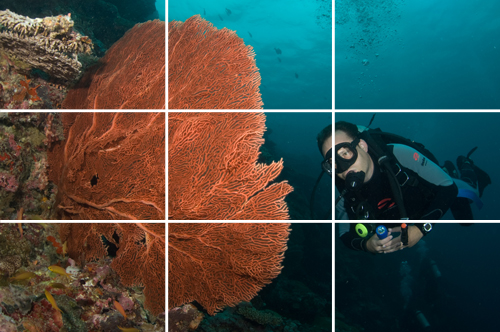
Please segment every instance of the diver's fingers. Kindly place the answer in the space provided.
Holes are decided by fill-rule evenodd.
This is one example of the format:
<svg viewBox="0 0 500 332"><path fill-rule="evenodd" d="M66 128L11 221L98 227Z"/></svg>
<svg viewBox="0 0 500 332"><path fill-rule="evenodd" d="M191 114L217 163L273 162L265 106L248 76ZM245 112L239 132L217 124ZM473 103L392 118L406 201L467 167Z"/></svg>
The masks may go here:
<svg viewBox="0 0 500 332"><path fill-rule="evenodd" d="M394 238L391 236L389 236L383 240L389 239L391 240L387 241L383 244L382 243L382 247L387 249L391 249L399 243L401 243L400 242L399 238Z"/></svg>
<svg viewBox="0 0 500 332"><path fill-rule="evenodd" d="M394 227L388 228L388 230L390 233L397 232L401 232L401 227L399 226Z"/></svg>
<svg viewBox="0 0 500 332"><path fill-rule="evenodd" d="M390 235L385 238L381 240L377 240L379 241L379 245L385 246L388 243L394 238L392 237L394 236Z"/></svg>
<svg viewBox="0 0 500 332"><path fill-rule="evenodd" d="M399 250L402 245L402 243L399 236L386 243L383 247L387 250L391 250L394 249Z"/></svg>
<svg viewBox="0 0 500 332"><path fill-rule="evenodd" d="M402 250L404 247L400 241L399 243L397 243L393 246L384 248L383 253L391 253L397 251Z"/></svg>

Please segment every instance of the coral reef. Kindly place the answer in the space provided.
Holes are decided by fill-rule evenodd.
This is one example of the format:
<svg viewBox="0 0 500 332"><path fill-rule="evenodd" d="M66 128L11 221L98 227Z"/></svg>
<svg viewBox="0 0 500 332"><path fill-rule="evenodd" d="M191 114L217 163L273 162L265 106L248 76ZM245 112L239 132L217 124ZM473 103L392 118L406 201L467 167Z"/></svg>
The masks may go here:
<svg viewBox="0 0 500 332"><path fill-rule="evenodd" d="M0 48L0 108L9 109L51 109L60 108L67 92L67 87L49 82L32 71L29 75L34 74L29 78L20 72L25 73L30 70L30 67L18 61L16 62L11 61L7 55Z"/></svg>
<svg viewBox="0 0 500 332"><path fill-rule="evenodd" d="M256 309L250 305L239 305L236 313L240 314L246 318L251 320L261 325L265 325L278 326L283 325L283 321L282 317L275 312L270 310L264 310L260 311Z"/></svg>
<svg viewBox="0 0 500 332"><path fill-rule="evenodd" d="M22 264L20 256L5 256L0 259L0 274L6 275L10 277L14 274L14 272L22 266Z"/></svg>
<svg viewBox="0 0 500 332"><path fill-rule="evenodd" d="M316 328L311 329L303 325L299 322L282 316L270 310L258 310L253 307L251 303L245 302L233 308L227 308L222 312L214 316L206 317L201 323L197 331L204 332L225 332L242 331L265 332L322 332L326 330ZM169 312L169 324L171 321L170 310ZM174 330L173 332L178 332Z"/></svg>
<svg viewBox="0 0 500 332"><path fill-rule="evenodd" d="M143 309L144 295L139 287L126 288L112 267L113 263L106 252L106 258L95 261L84 261L79 269L71 258L57 253L51 242L45 240L49 237L59 240L57 233L60 224L23 224L24 236L20 237L17 224L0 224L0 254L17 252L22 263L17 273L29 270L31 278L15 280L0 275L0 331L59 332L67 331L84 332L88 331L103 332L120 332L119 326L125 328L135 328L144 332L165 332L165 322L164 315L154 316ZM71 278L51 272L47 267L57 263L63 268L67 265L66 271L72 273ZM127 320L115 309L113 301L119 302L127 313ZM60 312L48 301L47 292L52 297Z"/></svg>
<svg viewBox="0 0 500 332"><path fill-rule="evenodd" d="M211 316L226 306L233 306L243 301L250 301L267 284L279 274L282 268L281 264L288 239L290 223L258 223L252 224L240 223L236 224L216 223L169 223L169 230L169 308L173 308L195 300L204 307Z"/></svg>
<svg viewBox="0 0 500 332"><path fill-rule="evenodd" d="M269 304L279 307L279 303L290 303L293 305L283 308L280 313L299 320L302 322L306 322L311 323L315 320L322 317L328 317L331 312L331 303L329 303L324 298L307 287L303 282L286 278L282 278L276 282L271 293Z"/></svg>
<svg viewBox="0 0 500 332"><path fill-rule="evenodd" d="M21 91L17 92L13 97L13 100L18 101L22 101L24 100L26 96L30 96L29 99L34 102L41 100L39 96L37 94L35 90L41 86L39 85L33 88L30 88L29 84L31 80L27 79L27 76L25 81L21 80L20 83L22 87Z"/></svg>
<svg viewBox="0 0 500 332"><path fill-rule="evenodd" d="M55 12L60 13L70 13L75 23L74 28L82 34L90 37L96 46L94 50L99 57L102 57L107 49L114 43L123 36L125 32L131 28L137 23L143 22L159 17L155 7L155 0L92 0L88 1L74 0L46 0L42 1L36 0L2 0L0 3L0 10L8 8L12 11L26 16L35 17L53 16Z"/></svg>
<svg viewBox="0 0 500 332"><path fill-rule="evenodd" d="M73 30L74 23L70 14L34 19L14 13L8 10L0 11L0 22L6 31L0 32L0 47L7 56L13 61L23 62L28 65L28 69L35 68L41 70L62 83L70 84L76 81L82 71L82 64L78 60L77 55L81 53L92 54L93 43L88 37L84 36Z"/></svg>
<svg viewBox="0 0 500 332"><path fill-rule="evenodd" d="M193 331L188 327L191 323L199 325L196 331L201 332L228 332L243 331L266 332L328 332L333 330L332 321L332 224L293 223L289 226L293 231L290 233L282 271L273 281L261 290L250 302L242 302L233 307L226 307L213 316L206 314L201 317L202 308L197 301L191 303L199 309L185 305L168 310L169 332L182 332ZM190 245L195 235L186 236L186 242L185 246L190 248L184 253L201 264L205 264L204 250L195 251L198 247L191 249ZM215 277L213 283L217 283L217 287L233 287L233 281L225 279L227 273L223 272ZM231 238L227 236L221 235L220 242L239 242L238 236ZM226 248L210 241L207 246L214 244L212 251L225 252ZM237 273L239 264L246 259L234 258ZM198 275L198 282L203 282L203 275ZM199 236L200 242L204 240L203 236ZM169 254L175 252L169 247ZM240 249L246 253L252 250ZM211 288L206 286L207 294ZM169 285L169 294L172 289ZM219 264L212 261L215 266ZM217 294L217 288L213 294ZM186 289L191 290L191 286Z"/></svg>
<svg viewBox="0 0 500 332"><path fill-rule="evenodd" d="M45 113L1 113L0 118L0 219L49 219L56 197L57 190L53 184L49 183L47 172L47 146L54 142L63 139L62 122L59 114Z"/></svg>
<svg viewBox="0 0 500 332"><path fill-rule="evenodd" d="M270 184L280 173L283 167L283 160L269 165L256 163L259 153L259 148L264 141L262 137L265 130L265 116L261 113L171 113L169 115L169 220L280 220L289 219L287 206L283 198L294 189L286 181Z"/></svg>
<svg viewBox="0 0 500 332"><path fill-rule="evenodd" d="M74 53L84 53L91 54L93 46L92 42L87 36L82 36L77 32L73 31L74 22L71 18L71 14L49 17L32 19L28 17L16 14L8 10L0 11L0 22L3 26L8 28L8 33L16 35L21 38L26 37L37 37L39 44L56 51L73 54Z"/></svg>
<svg viewBox="0 0 500 332"><path fill-rule="evenodd" d="M227 29L218 30L209 22L203 19L199 15L195 15L183 22L171 21L168 26L169 78L169 96L168 109L261 109L263 105L259 88L261 80L254 58L255 54L251 46L246 46L241 38L237 36L235 32Z"/></svg>
<svg viewBox="0 0 500 332"><path fill-rule="evenodd" d="M203 319L205 315L198 310L191 304L186 304L179 307L176 307L168 311L169 332L184 332L193 331L197 329L200 323Z"/></svg>
<svg viewBox="0 0 500 332"><path fill-rule="evenodd" d="M56 142L48 152L48 162L50 166L49 179L57 184L59 192L57 210L52 217L60 219L86 219L97 220L120 219L165 220L165 113L63 113L64 133L66 140L62 142Z"/></svg>
<svg viewBox="0 0 500 332"><path fill-rule="evenodd" d="M103 58L99 60L99 64L89 70L75 87L69 91L63 103L63 108L76 109L165 109L165 23L157 20L136 25L108 50Z"/></svg>
<svg viewBox="0 0 500 332"><path fill-rule="evenodd" d="M127 286L144 286L144 293L146 297L145 305L152 313L157 314L165 311L165 227L165 223L133 224L114 224L110 223L104 224L67 224L60 225L59 232L63 243L67 241L68 255L81 263L104 258L107 253L107 248L103 243L102 237L119 248L110 267L117 272L121 279L121 283ZM119 240L115 240L114 236L115 232Z"/></svg>

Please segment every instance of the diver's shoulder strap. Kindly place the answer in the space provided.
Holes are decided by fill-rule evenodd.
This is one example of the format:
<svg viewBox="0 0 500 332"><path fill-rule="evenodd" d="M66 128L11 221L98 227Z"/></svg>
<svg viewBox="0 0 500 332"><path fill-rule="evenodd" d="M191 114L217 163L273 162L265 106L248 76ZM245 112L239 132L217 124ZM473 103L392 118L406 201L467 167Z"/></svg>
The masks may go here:
<svg viewBox="0 0 500 332"><path fill-rule="evenodd" d="M376 136L382 131L378 129L371 129L360 133L360 138L364 140L368 145L369 152L371 155L386 173L392 192L402 220L408 220L401 188L397 175L394 171L394 166L395 158L392 152L388 145Z"/></svg>

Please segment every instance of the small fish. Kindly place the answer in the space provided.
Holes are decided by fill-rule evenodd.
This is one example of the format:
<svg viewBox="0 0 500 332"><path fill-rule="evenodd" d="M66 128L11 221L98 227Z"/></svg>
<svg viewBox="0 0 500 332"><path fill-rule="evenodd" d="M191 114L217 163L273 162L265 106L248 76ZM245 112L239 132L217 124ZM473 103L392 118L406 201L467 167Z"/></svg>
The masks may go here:
<svg viewBox="0 0 500 332"><path fill-rule="evenodd" d="M280 63L283 61L278 57L279 58L277 58Z"/></svg>
<svg viewBox="0 0 500 332"><path fill-rule="evenodd" d="M219 13L218 17L219 17L222 22L223 20L223 19Z"/></svg>
<svg viewBox="0 0 500 332"><path fill-rule="evenodd" d="M8 279L11 280L24 280L29 279L35 276L36 276L36 274L32 272L22 272Z"/></svg>
<svg viewBox="0 0 500 332"><path fill-rule="evenodd" d="M64 284L60 283L53 283L49 285L53 288L60 289L66 289L66 286Z"/></svg>
<svg viewBox="0 0 500 332"><path fill-rule="evenodd" d="M295 78L298 79L299 77L297 73L295 73Z"/></svg>
<svg viewBox="0 0 500 332"><path fill-rule="evenodd" d="M274 48L277 54L282 54L282 51L278 48Z"/></svg>
<svg viewBox="0 0 500 332"><path fill-rule="evenodd" d="M204 8L204 16L206 16L206 12Z"/></svg>
<svg viewBox="0 0 500 332"><path fill-rule="evenodd" d="M71 278L71 275L67 273L65 269L61 267L56 265L53 265L48 267L49 270L55 273L66 276L69 278Z"/></svg>
<svg viewBox="0 0 500 332"><path fill-rule="evenodd" d="M45 290L45 294L47 299L51 304L53 307L54 308L61 312L62 313L61 309L59 309L54 298L53 297L47 290Z"/></svg>
<svg viewBox="0 0 500 332"><path fill-rule="evenodd" d="M67 241L65 241L62 246L62 253L64 257L67 253Z"/></svg>
<svg viewBox="0 0 500 332"><path fill-rule="evenodd" d="M121 315L122 313L122 317L123 315L126 320L127 318L125 311L119 302L115 301L114 300L114 305L116 309L120 312Z"/></svg>
<svg viewBox="0 0 500 332"><path fill-rule="evenodd" d="M126 332L140 332L140 330L136 328L126 328L118 326L119 329Z"/></svg>
<svg viewBox="0 0 500 332"><path fill-rule="evenodd" d="M248 35L249 34L251 38L253 38L252 34L248 31Z"/></svg>
<svg viewBox="0 0 500 332"><path fill-rule="evenodd" d="M225 8L226 12L228 16L232 13L228 8Z"/></svg>

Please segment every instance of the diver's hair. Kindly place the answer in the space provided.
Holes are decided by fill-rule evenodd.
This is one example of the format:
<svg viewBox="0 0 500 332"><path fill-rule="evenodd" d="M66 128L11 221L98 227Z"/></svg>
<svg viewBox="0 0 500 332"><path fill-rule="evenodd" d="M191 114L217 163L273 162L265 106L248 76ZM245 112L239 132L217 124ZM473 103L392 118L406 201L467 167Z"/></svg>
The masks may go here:
<svg viewBox="0 0 500 332"><path fill-rule="evenodd" d="M331 124L326 127L318 134L317 139L318 147L321 154L323 155L322 149L323 143L324 145L325 140L332 136L332 126Z"/></svg>
<svg viewBox="0 0 500 332"><path fill-rule="evenodd" d="M335 131L341 131L345 133L352 139L354 139L359 133L358 127L354 124L348 122L342 121L340 121L335 123Z"/></svg>

